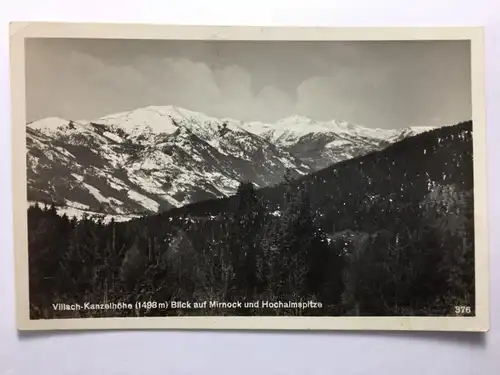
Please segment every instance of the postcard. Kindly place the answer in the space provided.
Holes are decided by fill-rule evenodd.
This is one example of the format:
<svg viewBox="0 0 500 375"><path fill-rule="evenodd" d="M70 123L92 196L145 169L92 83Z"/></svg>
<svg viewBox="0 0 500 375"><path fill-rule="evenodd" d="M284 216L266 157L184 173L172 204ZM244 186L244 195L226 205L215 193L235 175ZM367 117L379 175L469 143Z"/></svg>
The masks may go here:
<svg viewBox="0 0 500 375"><path fill-rule="evenodd" d="M489 327L489 291L485 132L484 53L482 28L349 28L204 26L15 22L11 26L12 151L17 317L18 330L170 329L487 331Z"/></svg>

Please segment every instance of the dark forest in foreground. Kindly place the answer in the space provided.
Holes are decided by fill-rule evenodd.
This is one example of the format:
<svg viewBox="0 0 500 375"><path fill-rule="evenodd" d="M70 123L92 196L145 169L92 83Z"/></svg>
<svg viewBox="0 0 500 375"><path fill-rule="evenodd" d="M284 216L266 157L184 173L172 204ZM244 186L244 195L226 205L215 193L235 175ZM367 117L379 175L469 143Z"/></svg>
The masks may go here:
<svg viewBox="0 0 500 375"><path fill-rule="evenodd" d="M229 315L428 316L456 316L455 306L469 306L475 315L474 258L472 122L464 122L457 125L438 129L409 138L376 152L337 164L297 180L287 177L281 185L258 190L243 182L234 197L202 202L124 223L110 223L88 218L78 221L58 216L55 208L32 207L28 210L30 298L32 319L102 316ZM208 308L198 309L157 309L58 311L52 307L54 303L160 302L171 301L320 301L322 308L300 309L250 307L239 309Z"/></svg>

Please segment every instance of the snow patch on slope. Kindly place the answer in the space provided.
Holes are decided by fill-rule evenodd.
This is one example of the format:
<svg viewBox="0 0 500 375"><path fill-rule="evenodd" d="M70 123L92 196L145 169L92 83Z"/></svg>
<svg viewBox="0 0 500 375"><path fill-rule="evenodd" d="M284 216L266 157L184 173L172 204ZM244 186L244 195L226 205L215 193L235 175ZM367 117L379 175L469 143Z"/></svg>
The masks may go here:
<svg viewBox="0 0 500 375"><path fill-rule="evenodd" d="M145 208L154 212L158 211L159 205L159 203L137 192L133 190L129 190L127 194L132 199L136 201L141 204Z"/></svg>
<svg viewBox="0 0 500 375"><path fill-rule="evenodd" d="M111 200L108 198L104 197L98 189L93 186L86 183L82 183L83 186L100 202L105 203L110 203Z"/></svg>
<svg viewBox="0 0 500 375"><path fill-rule="evenodd" d="M112 219L116 222L122 222L129 221L135 218L139 218L139 215L120 215L102 214L91 211L83 208L79 208L74 206L67 206L65 207L56 207L56 211L59 216L66 215L70 219L74 218L78 220L83 219L85 215L86 217L95 220L100 219L105 223L109 223ZM48 204L37 202L28 202L28 207L38 205L41 209L45 209L50 208ZM69 202L68 200L68 204L75 204L76 202ZM77 207L79 204L77 203Z"/></svg>
<svg viewBox="0 0 500 375"><path fill-rule="evenodd" d="M352 143L346 140L338 139L340 140L335 140L331 142L330 142L324 147L328 149L332 148L336 148L351 144Z"/></svg>
<svg viewBox="0 0 500 375"><path fill-rule="evenodd" d="M122 143L123 141L123 139L117 135L113 133L107 131L103 133L103 137L104 136L118 143Z"/></svg>

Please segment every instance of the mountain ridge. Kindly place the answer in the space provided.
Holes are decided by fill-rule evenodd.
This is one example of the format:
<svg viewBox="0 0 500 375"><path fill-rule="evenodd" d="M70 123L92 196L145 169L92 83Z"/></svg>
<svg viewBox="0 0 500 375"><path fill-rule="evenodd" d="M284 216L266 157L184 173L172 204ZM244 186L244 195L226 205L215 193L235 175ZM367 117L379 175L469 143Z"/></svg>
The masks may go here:
<svg viewBox="0 0 500 375"><path fill-rule="evenodd" d="M401 130L374 130L339 121L331 121L329 127L323 123L310 119L306 122L305 117L289 116L274 125L228 119L220 119L174 106L151 106L130 111L111 114L96 120L67 120L57 117L51 117L27 124L28 198L30 202L52 202L75 211L95 212L128 220L139 215L151 214L203 200L228 196L234 193L240 181L249 180L259 188L279 183L286 170L291 170L295 176L306 175L331 164L386 147L393 142L423 132L429 128L409 128Z"/></svg>
<svg viewBox="0 0 500 375"><path fill-rule="evenodd" d="M279 210L285 195L283 187L287 185L298 190L307 186L311 206L319 212L331 210L332 205L339 209L363 205L372 206L377 199L384 199L386 204L393 201L400 205L422 199L446 186L459 191L472 191L474 184L472 162L472 121L465 121L452 126L435 129L395 143L382 150L376 151L334 164L328 167L283 183L257 190L258 196L262 198L268 211ZM164 213L165 217L216 216L230 211L235 195L221 200L214 200L192 203ZM357 185L366 195L367 203L344 204L355 195L353 187ZM379 167L393 169L392 173L397 172L397 176L380 177ZM407 168L410 157L423 159L421 163L411 170ZM389 177L396 179L390 190L382 191L387 189L381 181ZM367 215L366 219L372 219L372 215ZM408 154L406 158L402 158L403 154ZM401 155L401 159L392 157ZM373 183L376 178L378 183Z"/></svg>

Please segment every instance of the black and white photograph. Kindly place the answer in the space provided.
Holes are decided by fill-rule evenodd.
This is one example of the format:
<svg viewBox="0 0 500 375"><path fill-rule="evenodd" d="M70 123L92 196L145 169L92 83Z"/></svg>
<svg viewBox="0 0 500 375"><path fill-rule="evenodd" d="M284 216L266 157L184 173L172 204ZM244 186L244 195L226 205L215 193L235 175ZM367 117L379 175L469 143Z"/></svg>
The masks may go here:
<svg viewBox="0 0 500 375"><path fill-rule="evenodd" d="M359 318L365 329L379 329L364 319L386 318L385 329L411 329L411 319L436 318L431 327L458 327L459 321L463 331L485 326L487 299L484 278L486 246L483 196L484 190L482 143L484 139L483 108L474 107L478 81L474 81L474 56L471 38L395 38L356 38L291 38L245 38L215 38L206 27L206 37L135 37L131 27L127 36L78 36L42 35L22 38L23 61L17 61L17 101L23 111L12 125L20 135L17 151L17 206L18 244L26 250L16 248L20 299L24 317L33 327L56 326L60 320L68 327L120 318L120 327L135 327L139 318L175 327L175 318L190 318L181 325L201 328L224 324L225 319L248 318L249 328L261 317L268 329L290 318L305 329L315 319L350 319L350 330Z"/></svg>

